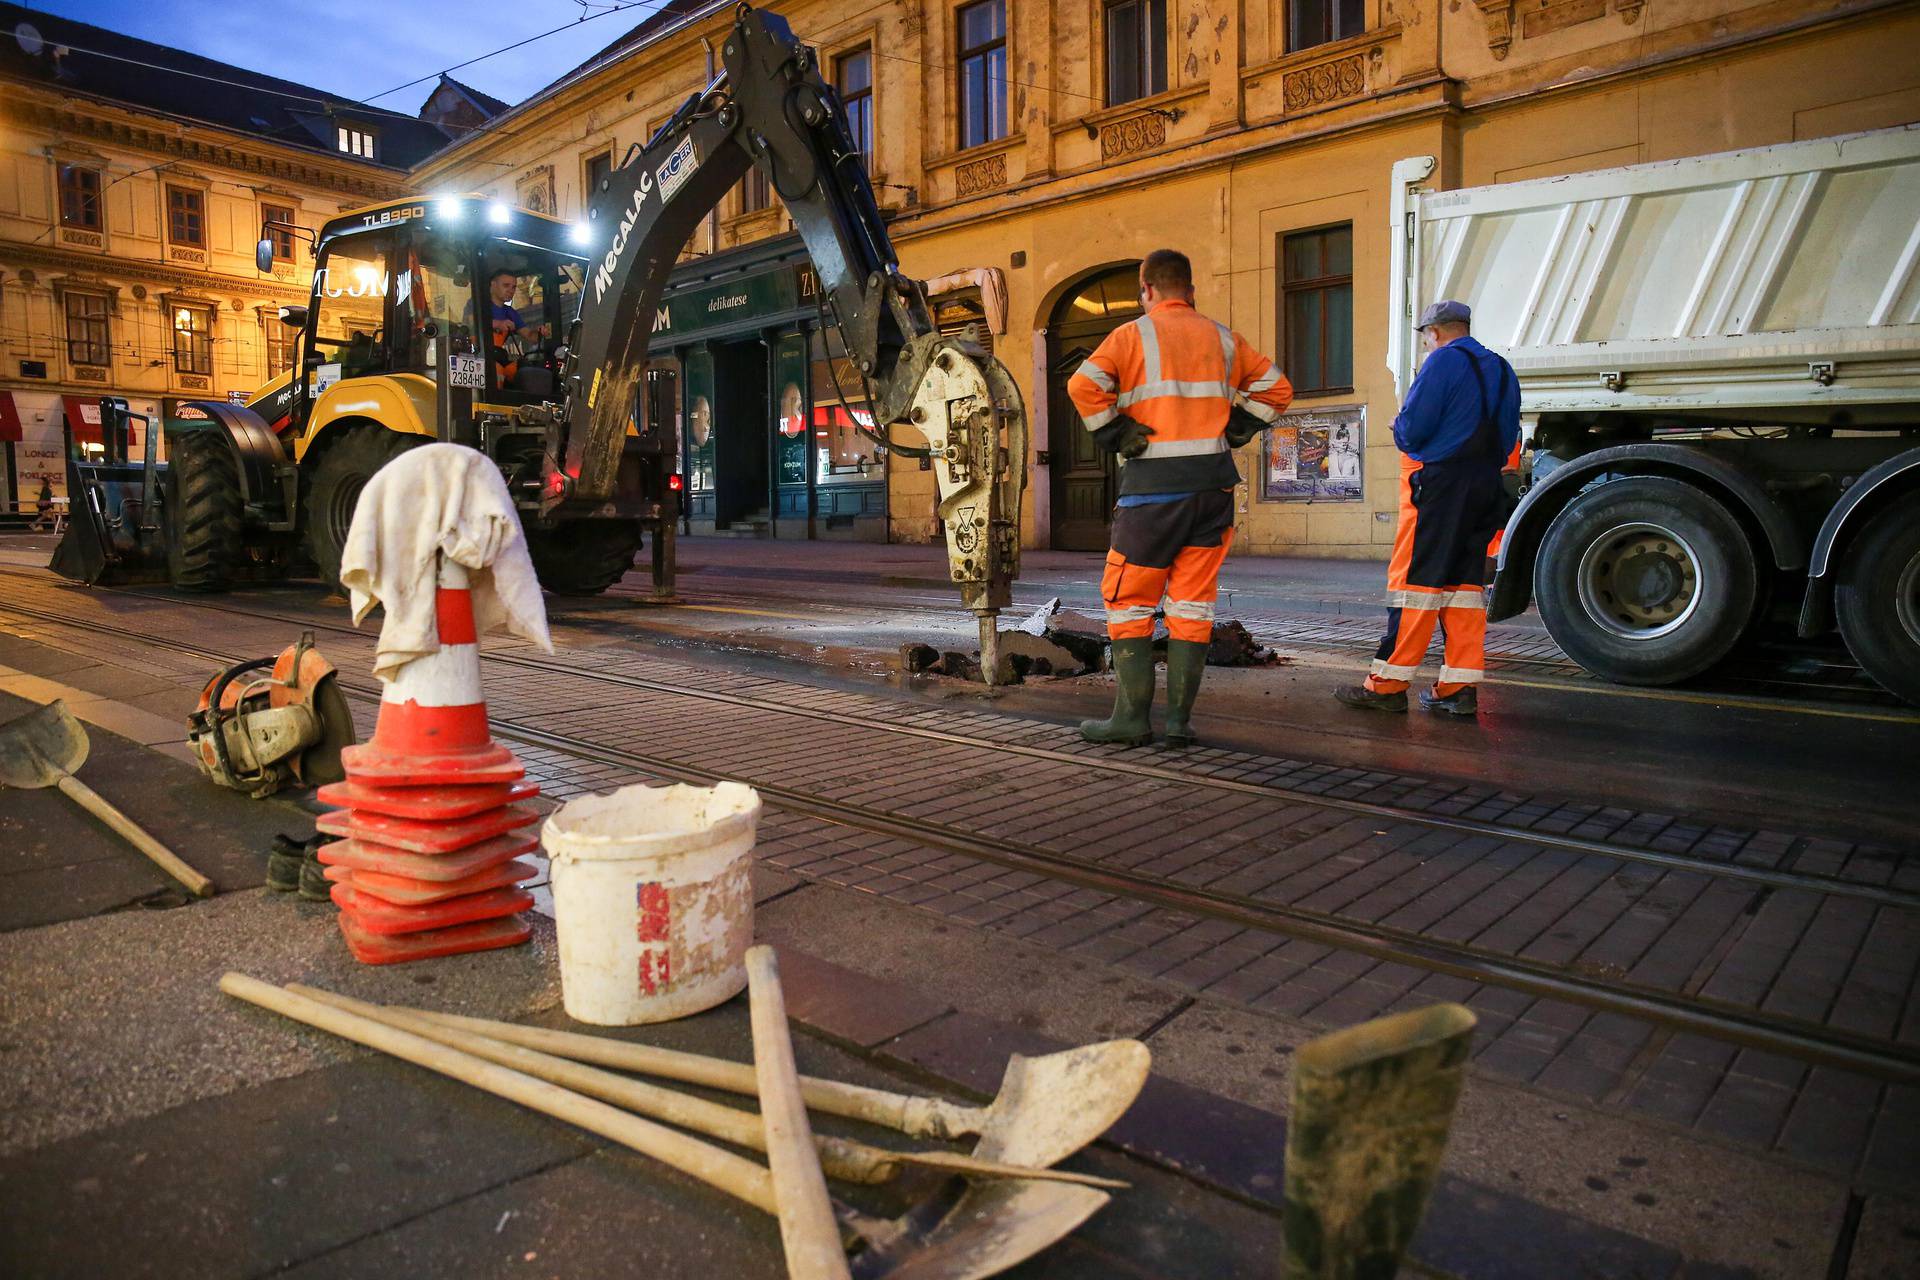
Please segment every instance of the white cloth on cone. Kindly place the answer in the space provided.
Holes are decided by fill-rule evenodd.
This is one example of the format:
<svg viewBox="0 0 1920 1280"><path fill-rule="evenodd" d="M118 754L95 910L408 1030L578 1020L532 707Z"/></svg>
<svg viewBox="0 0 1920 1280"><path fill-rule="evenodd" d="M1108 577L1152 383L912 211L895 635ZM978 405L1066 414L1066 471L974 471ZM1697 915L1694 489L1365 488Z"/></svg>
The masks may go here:
<svg viewBox="0 0 1920 1280"><path fill-rule="evenodd" d="M386 617L377 645L374 674L388 681L400 667L439 648L435 606L441 555L468 570L477 632L503 630L553 652L541 592L512 498L496 465L477 450L446 442L411 449L381 468L361 492L343 552L341 578L350 595L353 622L357 626L376 604L384 606Z"/></svg>

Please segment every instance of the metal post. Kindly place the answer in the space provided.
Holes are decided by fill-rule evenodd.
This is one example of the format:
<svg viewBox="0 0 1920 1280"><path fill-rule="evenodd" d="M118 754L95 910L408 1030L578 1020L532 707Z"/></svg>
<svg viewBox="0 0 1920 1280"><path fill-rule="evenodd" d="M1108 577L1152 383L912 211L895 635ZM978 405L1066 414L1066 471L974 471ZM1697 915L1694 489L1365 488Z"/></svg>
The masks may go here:
<svg viewBox="0 0 1920 1280"><path fill-rule="evenodd" d="M1463 1080L1476 1015L1459 1004L1443 1004L1367 1022L1311 1041L1296 1054L1285 1168L1284 1239L1286 1280L1349 1280L1394 1274L1418 1225L1436 1177Z"/></svg>

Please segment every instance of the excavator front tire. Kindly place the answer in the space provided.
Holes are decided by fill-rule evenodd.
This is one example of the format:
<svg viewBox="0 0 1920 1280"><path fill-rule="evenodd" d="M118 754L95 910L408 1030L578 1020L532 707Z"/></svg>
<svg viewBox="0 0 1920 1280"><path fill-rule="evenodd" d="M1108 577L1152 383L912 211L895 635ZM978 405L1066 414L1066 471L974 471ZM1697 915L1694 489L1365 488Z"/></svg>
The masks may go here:
<svg viewBox="0 0 1920 1280"><path fill-rule="evenodd" d="M166 475L167 551L169 579L177 589L215 594L229 589L243 556L243 500L236 457L222 429L217 427L168 433L169 464Z"/></svg>
<svg viewBox="0 0 1920 1280"><path fill-rule="evenodd" d="M347 436L327 449L313 473L306 506L307 543L323 582L338 588L344 547L361 491L379 469L408 450L431 442L430 437L398 432L375 426L354 427Z"/></svg>

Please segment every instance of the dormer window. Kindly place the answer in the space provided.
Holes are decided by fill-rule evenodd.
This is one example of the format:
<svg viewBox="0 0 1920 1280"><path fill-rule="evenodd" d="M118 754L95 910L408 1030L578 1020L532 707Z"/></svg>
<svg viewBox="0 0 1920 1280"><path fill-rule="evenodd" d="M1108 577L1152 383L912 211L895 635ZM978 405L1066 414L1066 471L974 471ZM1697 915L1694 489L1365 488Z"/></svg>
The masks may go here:
<svg viewBox="0 0 1920 1280"><path fill-rule="evenodd" d="M337 128L337 149L343 153L370 160L375 159L375 135L370 131L362 128L340 124Z"/></svg>

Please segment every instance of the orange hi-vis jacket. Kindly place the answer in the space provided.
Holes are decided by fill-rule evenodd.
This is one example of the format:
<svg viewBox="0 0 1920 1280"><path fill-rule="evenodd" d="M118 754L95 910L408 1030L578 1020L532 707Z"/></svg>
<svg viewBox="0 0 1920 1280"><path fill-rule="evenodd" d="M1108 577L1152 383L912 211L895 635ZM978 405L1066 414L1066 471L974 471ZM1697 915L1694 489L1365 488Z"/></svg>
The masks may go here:
<svg viewBox="0 0 1920 1280"><path fill-rule="evenodd" d="M1171 300L1158 302L1146 315L1113 331L1069 379L1068 392L1089 431L1099 434L1125 414L1154 432L1143 454L1122 462L1121 495L1162 494L1232 488L1240 479L1224 436L1231 406L1236 402L1267 424L1276 421L1292 400L1292 387L1275 364L1235 332L1198 313L1189 303Z"/></svg>

